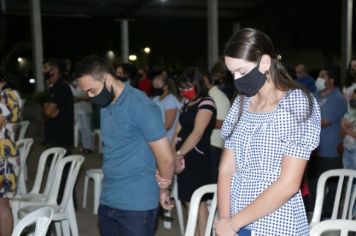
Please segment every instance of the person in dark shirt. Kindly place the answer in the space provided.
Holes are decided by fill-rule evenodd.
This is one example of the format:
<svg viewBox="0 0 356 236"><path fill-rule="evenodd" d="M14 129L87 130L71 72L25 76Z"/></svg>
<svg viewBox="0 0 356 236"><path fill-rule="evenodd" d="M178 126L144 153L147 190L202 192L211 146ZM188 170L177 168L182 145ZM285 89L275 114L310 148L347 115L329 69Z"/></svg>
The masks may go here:
<svg viewBox="0 0 356 236"><path fill-rule="evenodd" d="M42 109L43 113L46 118L45 125L45 136L47 147L64 147L67 151L67 155L70 154L73 141L74 117L73 96L69 84L66 83L62 77L61 72L61 66L58 60L54 58L44 61L43 68L44 78L49 88L49 95L46 102L43 105ZM68 172L68 168L65 167L59 192L58 201L59 203L61 201L64 189L64 185ZM74 203L76 206L76 199L74 194Z"/></svg>

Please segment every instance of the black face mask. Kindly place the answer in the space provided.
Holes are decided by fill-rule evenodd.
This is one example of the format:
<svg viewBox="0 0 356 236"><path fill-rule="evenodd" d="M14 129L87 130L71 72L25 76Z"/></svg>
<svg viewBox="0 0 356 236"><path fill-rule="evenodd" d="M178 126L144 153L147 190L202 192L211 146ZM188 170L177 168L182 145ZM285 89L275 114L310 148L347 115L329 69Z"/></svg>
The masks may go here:
<svg viewBox="0 0 356 236"><path fill-rule="evenodd" d="M162 88L153 88L151 95L154 96L160 96L164 93L164 89Z"/></svg>
<svg viewBox="0 0 356 236"><path fill-rule="evenodd" d="M249 97L251 97L257 94L258 92L262 87L267 79L266 75L260 72L258 68L259 66L254 67L250 72L243 76L237 79L234 79L234 84L239 93L243 94Z"/></svg>
<svg viewBox="0 0 356 236"><path fill-rule="evenodd" d="M104 81L104 85L102 91L96 96L91 98L91 101L95 104L102 108L106 107L107 106L113 101L114 97L113 87L110 92L106 87L105 83Z"/></svg>
<svg viewBox="0 0 356 236"><path fill-rule="evenodd" d="M129 79L125 76L118 76L117 79L123 82L129 81L127 80Z"/></svg>
<svg viewBox="0 0 356 236"><path fill-rule="evenodd" d="M355 100L354 98L350 100L349 103L352 108L356 109L356 98Z"/></svg>

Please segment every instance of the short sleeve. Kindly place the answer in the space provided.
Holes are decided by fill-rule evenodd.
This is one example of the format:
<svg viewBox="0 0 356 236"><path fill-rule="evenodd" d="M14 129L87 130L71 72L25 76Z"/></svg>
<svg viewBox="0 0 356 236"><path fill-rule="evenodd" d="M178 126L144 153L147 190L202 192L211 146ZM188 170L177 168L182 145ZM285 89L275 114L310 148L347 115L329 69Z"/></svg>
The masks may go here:
<svg viewBox="0 0 356 236"><path fill-rule="evenodd" d="M210 98L206 98L202 99L199 103L198 108L199 110L202 109L208 110L212 112L216 112L216 106L214 101Z"/></svg>
<svg viewBox="0 0 356 236"><path fill-rule="evenodd" d="M147 102L141 103L142 104L135 109L134 118L133 118L136 125L147 141L150 142L156 141L166 136L166 131L165 131L162 119L161 114L160 108L152 101L151 100L147 100Z"/></svg>
<svg viewBox="0 0 356 236"><path fill-rule="evenodd" d="M320 109L318 105L314 96L311 96L312 102L311 111L310 113L308 97L300 90L295 90L289 97L287 102L283 105L289 107L289 114L286 120L288 127L285 132L282 136L282 141L285 145L285 149L284 154L286 155L304 159L308 160L312 151L319 145L321 125Z"/></svg>
<svg viewBox="0 0 356 236"><path fill-rule="evenodd" d="M232 134L235 128L237 120L239 115L240 107L240 103L241 99L239 95L235 100L228 113L224 120L221 130L221 136L224 141L224 147L228 149L232 149L234 144L232 138Z"/></svg>
<svg viewBox="0 0 356 236"><path fill-rule="evenodd" d="M178 109L178 111L181 107L180 103L179 102L174 95L170 95L166 97L168 98L167 99L164 104L164 110L167 111L165 110Z"/></svg>
<svg viewBox="0 0 356 236"><path fill-rule="evenodd" d="M72 93L70 88L69 87L65 88L67 87L61 85L61 86L56 87L52 92L52 94L50 94L50 97L49 102L52 103L56 104L59 107L63 106L63 104L65 104L67 100L68 99L73 96L69 93Z"/></svg>

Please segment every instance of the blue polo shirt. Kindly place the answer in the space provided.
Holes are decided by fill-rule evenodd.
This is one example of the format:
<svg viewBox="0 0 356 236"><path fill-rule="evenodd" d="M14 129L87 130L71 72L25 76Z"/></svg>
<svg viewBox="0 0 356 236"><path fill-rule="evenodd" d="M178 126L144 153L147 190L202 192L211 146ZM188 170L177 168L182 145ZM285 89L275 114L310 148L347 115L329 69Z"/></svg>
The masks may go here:
<svg viewBox="0 0 356 236"><path fill-rule="evenodd" d="M104 175L100 203L109 207L124 210L150 210L156 208L159 202L159 190L155 178L156 162L153 154L149 146L149 142L156 141L166 136L159 107L143 93L127 84L126 83L123 91L115 102L106 107L101 109L101 132L103 143L103 169Z"/></svg>
<svg viewBox="0 0 356 236"><path fill-rule="evenodd" d="M341 128L341 120L346 112L347 110L347 104L345 99L339 90L340 89L336 89L331 93L322 97L320 91L315 93L315 96L319 104L321 112L321 118L329 120L332 124L329 126L321 128L320 139L320 143L318 149L318 156L327 158L338 157L337 146L341 142L341 138L339 133Z"/></svg>

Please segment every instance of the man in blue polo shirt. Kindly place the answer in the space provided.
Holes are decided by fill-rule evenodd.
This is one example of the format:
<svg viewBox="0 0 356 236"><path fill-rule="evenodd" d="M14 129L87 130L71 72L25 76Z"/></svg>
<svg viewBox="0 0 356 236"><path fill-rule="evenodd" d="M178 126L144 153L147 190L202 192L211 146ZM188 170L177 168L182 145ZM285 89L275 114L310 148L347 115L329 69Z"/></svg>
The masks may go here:
<svg viewBox="0 0 356 236"><path fill-rule="evenodd" d="M320 143L317 149L317 154L315 158L310 161L310 178L309 183L312 196L312 205L314 205L315 198L316 196L317 182L321 174L328 170L342 168L342 159L338 151L338 146L342 140L340 134L341 124L341 120L346 112L347 110L347 105L346 101L338 87L338 81L332 70L322 69L319 73L318 81L316 83L318 90L315 94L315 98L317 99L321 112L321 124ZM333 203L335 196L337 184L337 180L333 180L328 183L328 192L325 198L325 206L323 209L322 218L330 218L331 216Z"/></svg>
<svg viewBox="0 0 356 236"><path fill-rule="evenodd" d="M103 169L104 175L99 210L99 218L101 234L105 236L117 235L124 236L154 235L154 229L159 199L163 208L170 210L172 206L169 200L169 193L168 189L174 172L174 160L162 121L159 108L142 92L116 79L114 71L110 64L103 58L96 56L88 56L79 62L76 69L76 77L81 90L85 91L94 103L101 107L101 129L103 144ZM160 176L157 183L155 176L156 168Z"/></svg>

